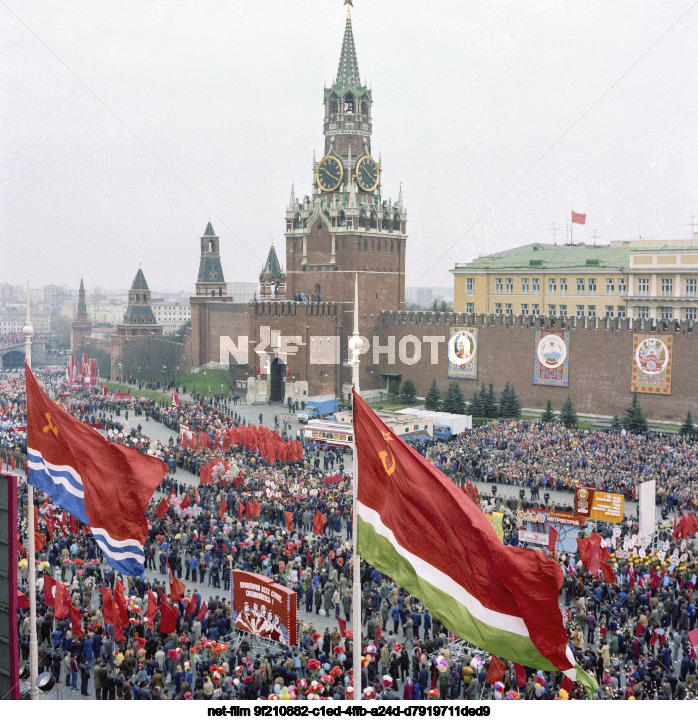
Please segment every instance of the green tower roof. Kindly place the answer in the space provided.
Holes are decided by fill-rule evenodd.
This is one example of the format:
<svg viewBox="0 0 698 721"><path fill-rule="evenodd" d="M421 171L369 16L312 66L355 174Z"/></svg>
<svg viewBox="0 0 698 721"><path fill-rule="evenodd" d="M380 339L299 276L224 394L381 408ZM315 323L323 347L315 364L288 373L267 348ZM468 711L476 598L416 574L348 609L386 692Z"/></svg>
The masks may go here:
<svg viewBox="0 0 698 721"><path fill-rule="evenodd" d="M203 236L201 237L217 237L211 223L210 219L209 219Z"/></svg>
<svg viewBox="0 0 698 721"><path fill-rule="evenodd" d="M132 285L130 290L148 291L149 289L143 273L140 266L135 277Z"/></svg>
<svg viewBox="0 0 698 721"><path fill-rule="evenodd" d="M282 273L279 261L273 243L272 243L266 262L261 274L261 277L269 275L273 278L281 278Z"/></svg>
<svg viewBox="0 0 698 721"><path fill-rule="evenodd" d="M334 84L345 87L356 87L360 86L360 79L352 30L351 17L347 15L346 23L336 80Z"/></svg>

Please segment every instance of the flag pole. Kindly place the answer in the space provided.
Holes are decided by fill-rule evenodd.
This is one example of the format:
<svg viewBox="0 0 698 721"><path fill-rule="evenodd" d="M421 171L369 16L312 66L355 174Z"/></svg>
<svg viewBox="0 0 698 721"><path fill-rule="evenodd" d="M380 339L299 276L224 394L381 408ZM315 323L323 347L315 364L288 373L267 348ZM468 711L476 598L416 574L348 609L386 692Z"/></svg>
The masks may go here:
<svg viewBox="0 0 698 721"><path fill-rule="evenodd" d="M360 560L357 552L358 520L357 511L358 489L358 476L359 472L355 430L353 420L353 415L356 405L352 398L352 431L353 471L352 494L353 533L352 562L353 571L352 594L352 627L353 633L352 654L354 701L361 698L361 634L362 622L360 571ZM359 357L363 343L359 333L358 292L358 272L355 276L355 297L354 302L353 333L349 341L349 349L351 353L352 379L353 391L358 394L360 390L359 372L360 364Z"/></svg>
<svg viewBox="0 0 698 721"><path fill-rule="evenodd" d="M38 693L37 679L38 673L38 658L36 594L35 535L34 510L33 487L29 485L27 471L27 494L28 500L27 543L28 583L29 587L30 619L30 700L38 700ZM30 318L29 282L27 280L26 320L23 332L25 339L25 358L27 367L31 369L31 338L34 332Z"/></svg>

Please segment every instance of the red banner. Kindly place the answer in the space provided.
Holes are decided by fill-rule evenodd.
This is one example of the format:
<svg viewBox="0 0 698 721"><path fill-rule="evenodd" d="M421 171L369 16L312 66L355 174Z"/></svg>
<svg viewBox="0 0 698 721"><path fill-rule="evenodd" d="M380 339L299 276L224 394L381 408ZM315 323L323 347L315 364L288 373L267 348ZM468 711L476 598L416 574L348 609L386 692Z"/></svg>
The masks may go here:
<svg viewBox="0 0 698 721"><path fill-rule="evenodd" d="M231 616L231 621L235 628L258 636L290 646L295 646L297 641L296 600L296 592L273 582L265 576L249 573L235 569L233 573Z"/></svg>

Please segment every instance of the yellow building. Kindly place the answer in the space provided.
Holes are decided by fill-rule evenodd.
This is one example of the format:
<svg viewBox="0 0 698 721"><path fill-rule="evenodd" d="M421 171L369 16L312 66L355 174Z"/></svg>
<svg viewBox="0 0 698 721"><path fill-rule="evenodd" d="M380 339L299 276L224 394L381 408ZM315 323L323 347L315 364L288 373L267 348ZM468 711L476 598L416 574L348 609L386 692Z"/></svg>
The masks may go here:
<svg viewBox="0 0 698 721"><path fill-rule="evenodd" d="M695 321L698 308L696 289L698 279L698 232L689 241L615 241L606 246L533 244L478 258L469 263L457 264L451 271L454 276L454 311L481 314L570 316L585 317L686 319Z"/></svg>

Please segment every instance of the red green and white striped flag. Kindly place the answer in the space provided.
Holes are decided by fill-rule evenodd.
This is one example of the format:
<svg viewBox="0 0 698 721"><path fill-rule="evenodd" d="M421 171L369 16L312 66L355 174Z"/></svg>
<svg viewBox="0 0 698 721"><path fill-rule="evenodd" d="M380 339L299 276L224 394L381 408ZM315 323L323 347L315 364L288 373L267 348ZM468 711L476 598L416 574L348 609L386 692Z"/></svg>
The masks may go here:
<svg viewBox="0 0 698 721"><path fill-rule="evenodd" d="M598 684L577 664L569 647L558 598L564 576L558 563L539 552L502 545L487 517L453 482L392 432L355 392L354 397L354 428L358 460L357 544L359 555L419 599L448 629L479 648L522 665L548 671L561 670L570 680L582 682L589 696Z"/></svg>

